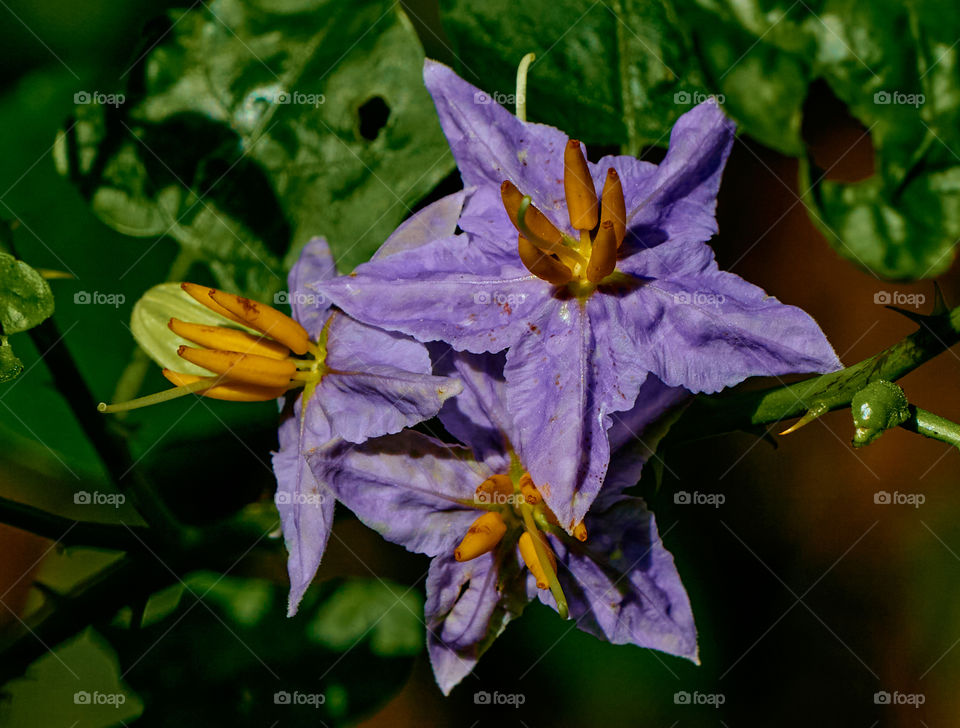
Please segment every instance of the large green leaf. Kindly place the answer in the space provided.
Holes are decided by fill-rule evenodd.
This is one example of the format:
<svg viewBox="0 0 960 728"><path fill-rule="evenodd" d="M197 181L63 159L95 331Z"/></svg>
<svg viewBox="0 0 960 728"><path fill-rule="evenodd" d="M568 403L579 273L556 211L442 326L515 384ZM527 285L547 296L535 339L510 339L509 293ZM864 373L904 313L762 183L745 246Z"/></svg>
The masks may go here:
<svg viewBox="0 0 960 728"><path fill-rule="evenodd" d="M532 120L550 123L587 142L627 144L636 153L642 144L663 144L673 122L704 91L686 32L669 2L632 0L587 4L574 0L535 0L518 4L507 0L448 0L441 2L443 24L454 43L458 73L490 94L490 99L512 105L517 63L529 51L538 54L529 74L528 115Z"/></svg>
<svg viewBox="0 0 960 728"><path fill-rule="evenodd" d="M133 70L125 98L88 95L58 142L59 168L75 180L103 221L123 233L146 237L169 235L210 264L221 286L263 297L282 287L283 256L293 256L312 235L327 235L342 269L366 260L415 204L453 167L422 78L423 50L406 16L389 0L292 0L281 3L217 0L186 11L174 11L147 41L151 49Z"/></svg>

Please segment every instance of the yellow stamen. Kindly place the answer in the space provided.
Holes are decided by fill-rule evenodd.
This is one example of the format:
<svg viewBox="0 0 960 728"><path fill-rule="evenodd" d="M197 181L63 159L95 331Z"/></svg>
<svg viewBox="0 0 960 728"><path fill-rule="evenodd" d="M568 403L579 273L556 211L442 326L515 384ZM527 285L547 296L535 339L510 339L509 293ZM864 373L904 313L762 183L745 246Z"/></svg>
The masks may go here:
<svg viewBox="0 0 960 728"><path fill-rule="evenodd" d="M567 144L564 151L564 187L569 217L572 227L577 230L591 230L597 225L598 217L597 213L598 203L595 187L579 141L571 139Z"/></svg>
<svg viewBox="0 0 960 728"><path fill-rule="evenodd" d="M513 494L513 485L509 476L504 474L495 474L482 482L477 488L475 492L475 498L477 502L484 503L507 503L506 498Z"/></svg>
<svg viewBox="0 0 960 728"><path fill-rule="evenodd" d="M542 502L542 497L535 485L529 473L524 473L521 477L518 484L521 492L527 502L531 505L536 505Z"/></svg>
<svg viewBox="0 0 960 728"><path fill-rule="evenodd" d="M601 222L609 221L613 224L616 240L617 248L624 240L626 228L626 216L625 201L621 182L615 169L609 168L601 196Z"/></svg>
<svg viewBox="0 0 960 728"><path fill-rule="evenodd" d="M587 279L592 283L599 283L615 270L617 258L617 242L614 224L610 220L606 220L601 223L595 239L592 245L592 250L586 272Z"/></svg>
<svg viewBox="0 0 960 728"><path fill-rule="evenodd" d="M262 337L257 337L240 330L185 322L172 317L167 325L174 333L205 348L233 351L245 354L253 354L279 360L289 358L290 350L281 344Z"/></svg>
<svg viewBox="0 0 960 728"><path fill-rule="evenodd" d="M247 298L227 293L210 288L209 297L218 304L242 320L244 324L265 334L285 345L296 354L301 355L307 352L309 344L309 336L305 329L297 322L288 316L266 305Z"/></svg>
<svg viewBox="0 0 960 728"><path fill-rule="evenodd" d="M574 526L573 530L573 534L576 539L582 542L586 541L588 537L588 533L583 521Z"/></svg>
<svg viewBox="0 0 960 728"><path fill-rule="evenodd" d="M266 387L286 387L297 370L294 362L290 360L278 360L260 356L227 351L204 349L181 346L178 350L178 355L188 361L218 374L225 375L233 382L241 382Z"/></svg>
<svg viewBox="0 0 960 728"><path fill-rule="evenodd" d="M546 571L537 554L537 550L530 533L524 530L519 539L519 546L522 557L527 567L535 577L538 589L547 589L551 586ZM541 533L537 532L537 537L541 540L545 554L550 564L550 569L556 573L556 560L546 540Z"/></svg>
<svg viewBox="0 0 960 728"><path fill-rule="evenodd" d="M532 245L524 236L520 235L518 239L518 252L522 262L529 271L536 276L554 285L564 285L572 280L572 272L567 266L544 253Z"/></svg>
<svg viewBox="0 0 960 728"><path fill-rule="evenodd" d="M100 402L97 408L100 413L117 413L147 407L211 388L211 382L217 382L221 378L213 378L209 380L198 378L198 381L123 402L108 404Z"/></svg>
<svg viewBox="0 0 960 728"><path fill-rule="evenodd" d="M217 290L209 287L187 282L180 283L181 289L197 301L209 309L222 316L236 323L246 326L247 324L240 318L218 304L210 297L210 293Z"/></svg>
<svg viewBox="0 0 960 728"><path fill-rule="evenodd" d="M491 511L483 514L472 524L467 533L454 553L455 559L459 562L472 560L494 549L500 542L506 532L506 525L502 517L499 513Z"/></svg>
<svg viewBox="0 0 960 728"><path fill-rule="evenodd" d="M563 249L562 234L544 214L531 204L526 208L522 223L519 218L519 213L524 196L512 182L505 180L501 186L501 196L505 210L518 231L528 237L535 246L540 248L547 252L554 253Z"/></svg>
<svg viewBox="0 0 960 728"><path fill-rule="evenodd" d="M191 386L198 382L204 382L208 383L208 388L199 390L197 394L214 399L237 402L247 402L266 401L278 398L286 392L287 387L265 387L249 384L228 383L216 384L217 377L201 377L194 375L180 373L164 368L162 371L164 376L173 384L181 386Z"/></svg>

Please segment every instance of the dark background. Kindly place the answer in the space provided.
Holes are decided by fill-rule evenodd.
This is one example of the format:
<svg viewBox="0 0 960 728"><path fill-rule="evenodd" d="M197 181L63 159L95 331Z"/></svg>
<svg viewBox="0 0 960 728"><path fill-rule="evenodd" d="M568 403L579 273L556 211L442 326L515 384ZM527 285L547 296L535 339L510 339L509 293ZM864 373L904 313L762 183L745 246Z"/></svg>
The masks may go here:
<svg viewBox="0 0 960 728"><path fill-rule="evenodd" d="M960 674L960 543L957 457L947 446L897 429L869 449L852 449L850 413L838 411L777 442L777 448L746 433L722 436L680 453L666 453L664 489L649 499L691 597L700 632L702 667L641 649L601 644L537 605L510 626L463 684L446 700L434 685L426 655L419 656L407 687L364 725L633 725L656 726L725 725L960 726L956 684ZM69 260L89 288L112 280L143 252L144 241L122 238L96 221L71 186L56 176L48 150L73 101L63 88L120 89L116 70L128 65L144 22L176 3L117 1L10 0L0 10L0 87L3 91L0 178L1 217L22 219L20 254L37 267L58 267L53 251ZM916 326L873 301L878 290L922 293L932 300L932 284L885 283L839 259L814 228L797 196L796 163L743 138L737 140L720 193L720 235L714 242L720 264L815 316L847 366L893 344ZM67 420L40 366L27 376L39 381L10 396L0 414L9 455L0 465L0 494L52 505L67 464L92 460L83 439L67 425L49 448L29 443L31 433L52 431ZM224 434L203 446L218 454L214 465L190 455L190 432L217 433L216 415L195 413L160 445L174 481L186 463L220 473L210 493L191 492L202 512L204 498L236 497L270 488L271 475L261 467L275 443L272 408L253 406L230 421L249 447ZM127 306L90 317L64 305L56 317L94 390L106 396L119 372L109 354L128 353L133 344L122 323L144 281L126 280ZM422 581L427 564L342 517L319 578L375 572L405 584ZM831 177L854 179L872 174L871 145L838 105L816 91L808 101L808 140ZM960 418L959 357L951 350L901 381L912 402L954 419ZM5 527L0 530L0 600L16 613L25 607L29 580L20 575L43 558L51 543ZM433 2L405 2L430 56L450 61ZM476 690L521 693L525 702L519 709L474 705ZM720 508L673 504L675 490L724 494ZM879 690L923 695L923 706L876 706L873 695ZM724 696L720 709L674 704L677 691ZM924 494L921 507L875 504L877 491ZM167 240L152 251L145 272L165 270L176 251ZM960 300L956 268L940 281L949 304ZM20 354L28 368L38 357L26 349ZM104 246L91 256L86 245Z"/></svg>

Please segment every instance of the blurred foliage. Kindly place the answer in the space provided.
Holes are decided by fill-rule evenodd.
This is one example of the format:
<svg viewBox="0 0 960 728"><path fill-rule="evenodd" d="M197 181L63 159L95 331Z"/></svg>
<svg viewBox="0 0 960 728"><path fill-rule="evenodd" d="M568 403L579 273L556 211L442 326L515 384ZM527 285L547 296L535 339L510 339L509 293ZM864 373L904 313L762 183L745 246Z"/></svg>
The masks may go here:
<svg viewBox="0 0 960 728"><path fill-rule="evenodd" d="M8 339L9 335L22 332L34 327L52 315L54 307L53 295L47 282L38 272L25 263L6 253L0 252L0 384L15 378L23 371L23 364L14 353Z"/></svg>
<svg viewBox="0 0 960 728"><path fill-rule="evenodd" d="M289 263L310 236L326 234L341 268L347 270L367 259L420 198L450 171L452 163L421 78L423 51L407 18L388 0L305 0L300 2L264 3L219 0L175 13L151 27L147 52L134 66L124 94L85 93L57 144L59 171L72 178L104 222L124 234L145 237L169 235L210 266L220 287L258 297L268 297L284 285L282 260L290 249Z"/></svg>
<svg viewBox="0 0 960 728"><path fill-rule="evenodd" d="M876 155L876 175L854 184L820 180L821 172L806 169L799 182L814 222L841 255L883 277L911 279L935 277L949 268L960 231L960 159L952 149L960 146L960 78L956 40L960 35L960 16L947 0L924 0L914 3L825 0L810 3L715 0L659 1L623 0L595 4L584 13L583 3L536 0L515 9L509 4L450 0L442 1L444 24L455 41L461 75L486 90L512 94L514 65L530 50L541 56L531 69L528 94L531 119L556 125L588 142L622 145L635 154L643 143L663 145L677 116L708 95L717 96L744 133L781 152L807 160L802 131L804 106L811 83L822 78L871 135Z"/></svg>

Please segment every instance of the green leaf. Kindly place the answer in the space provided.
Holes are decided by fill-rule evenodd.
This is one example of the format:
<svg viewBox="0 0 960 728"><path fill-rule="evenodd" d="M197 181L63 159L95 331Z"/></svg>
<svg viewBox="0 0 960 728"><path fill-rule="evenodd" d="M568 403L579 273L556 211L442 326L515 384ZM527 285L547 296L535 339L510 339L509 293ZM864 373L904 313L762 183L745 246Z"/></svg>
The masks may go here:
<svg viewBox="0 0 960 728"><path fill-rule="evenodd" d="M341 651L348 650L368 636L371 650L376 654L384 656L415 655L422 649L423 639L422 619L423 607L419 594L395 584L378 579L350 581L344 584L322 605L310 627L312 637L328 648Z"/></svg>
<svg viewBox="0 0 960 728"><path fill-rule="evenodd" d="M40 274L27 264L6 253L0 253L0 331L6 335L22 332L34 327L53 314L54 306L53 296L49 286Z"/></svg>
<svg viewBox="0 0 960 728"><path fill-rule="evenodd" d="M406 16L389 0L290 0L281 4L236 0L217 0L187 11L173 11L147 42L152 50L134 67L125 97L90 97L95 102L77 106L75 119L59 137L56 152L59 169L75 181L101 219L119 232L142 237L169 235L210 265L220 286L262 298L283 287L282 260L291 263L302 245L313 235L327 235L341 268L348 269L368 258L410 210L453 166L422 78L423 50Z"/></svg>
<svg viewBox="0 0 960 728"><path fill-rule="evenodd" d="M665 136L678 116L689 108L697 93L703 93L701 77L686 31L669 2L625 0L588 6L576 0L532 0L528 2L452 0L442 3L442 19L447 32L454 42L458 73L490 94L492 99L512 108L517 63L529 51L538 55L528 74L528 118L555 125L588 143L619 143L638 153L642 144L666 144Z"/></svg>
<svg viewBox="0 0 960 728"><path fill-rule="evenodd" d="M0 384L14 379L22 373L23 369L23 364L13 351L6 336L0 336Z"/></svg>

